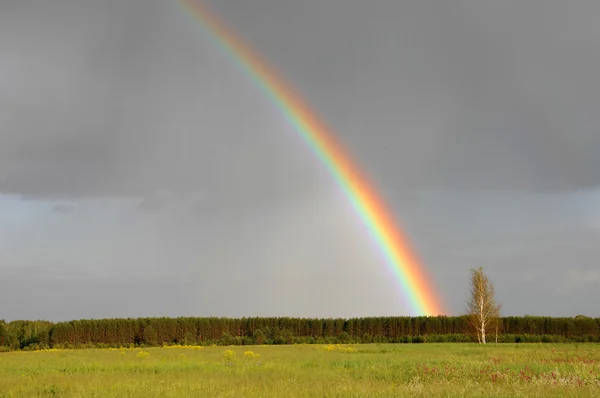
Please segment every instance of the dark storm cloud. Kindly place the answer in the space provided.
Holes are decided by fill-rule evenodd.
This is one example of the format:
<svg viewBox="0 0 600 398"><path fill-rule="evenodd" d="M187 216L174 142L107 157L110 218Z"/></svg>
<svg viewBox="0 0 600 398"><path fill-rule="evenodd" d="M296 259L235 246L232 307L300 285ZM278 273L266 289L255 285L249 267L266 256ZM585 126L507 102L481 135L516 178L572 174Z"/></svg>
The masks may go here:
<svg viewBox="0 0 600 398"><path fill-rule="evenodd" d="M261 0L253 2L211 1L215 9L286 75L337 130L339 134L361 161L382 184L424 188L540 191L563 190L599 185L600 158L596 154L600 148L598 109L600 105L600 83L595 76L600 64L600 31L593 16L600 12L600 3L585 1L566 2L541 0L504 2L463 0L447 2L436 0L412 1L317 1L289 2Z"/></svg>
<svg viewBox="0 0 600 398"><path fill-rule="evenodd" d="M600 33L594 18L600 11L598 2L538 0L505 2L461 0L450 2L436 0L367 2L351 0L303 1L258 0L210 2L222 17L279 69L319 112L380 185L413 188L520 190L565 190L597 185L600 181L600 136L597 110L600 106L600 84L595 72L600 68ZM143 1L103 2L64 0L51 3L40 1L3 4L0 16L0 100L1 104L0 190L13 193L55 195L146 195L160 188L187 191L196 186L229 193L240 187L246 194L249 179L271 194L286 192L294 186L310 190L316 176L300 174L291 185L286 176L312 161L307 153L290 160L290 147L303 145L285 126L268 122L278 115L253 87L176 2Z"/></svg>
<svg viewBox="0 0 600 398"><path fill-rule="evenodd" d="M0 101L4 106L1 120L0 173L0 191L40 197L80 196L147 196L158 190L171 190L183 195L205 190L240 206L276 195L288 195L288 188L310 188L316 184L310 179L311 161L298 147L298 140L252 84L202 35L177 2L147 1L105 2L76 2L63 0L55 3L33 2L17 7L10 13L1 13L0 47L4 55L0 62Z"/></svg>

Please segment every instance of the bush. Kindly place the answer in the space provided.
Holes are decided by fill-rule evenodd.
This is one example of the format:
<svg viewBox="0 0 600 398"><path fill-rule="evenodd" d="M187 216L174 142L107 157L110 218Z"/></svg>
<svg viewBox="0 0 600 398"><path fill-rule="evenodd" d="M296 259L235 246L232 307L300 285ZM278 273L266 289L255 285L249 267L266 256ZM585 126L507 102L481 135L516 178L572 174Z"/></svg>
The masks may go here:
<svg viewBox="0 0 600 398"><path fill-rule="evenodd" d="M365 344L373 343L373 336L369 333L364 333L361 339L361 341L364 345Z"/></svg>
<svg viewBox="0 0 600 398"><path fill-rule="evenodd" d="M265 344L266 338L265 334L261 329L257 329L253 332L252 336L255 344L260 345L261 345Z"/></svg>
<svg viewBox="0 0 600 398"><path fill-rule="evenodd" d="M342 331L338 337L339 342L342 344L347 344L354 343L354 339L345 331Z"/></svg>

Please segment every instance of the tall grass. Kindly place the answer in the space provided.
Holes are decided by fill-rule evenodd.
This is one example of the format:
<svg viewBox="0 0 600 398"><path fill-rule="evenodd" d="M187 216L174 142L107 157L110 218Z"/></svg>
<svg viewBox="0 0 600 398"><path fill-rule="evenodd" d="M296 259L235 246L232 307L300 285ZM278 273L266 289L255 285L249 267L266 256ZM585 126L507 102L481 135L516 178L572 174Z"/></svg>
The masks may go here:
<svg viewBox="0 0 600 398"><path fill-rule="evenodd" d="M378 397L401 396L434 397L484 396L500 397L597 396L600 389L600 345L596 344L510 344L481 346L473 344L444 344L410 345L369 344L365 345L325 345L198 347L132 348L112 349L21 351L0 353L0 397L38 396L181 397L197 396L324 397Z"/></svg>

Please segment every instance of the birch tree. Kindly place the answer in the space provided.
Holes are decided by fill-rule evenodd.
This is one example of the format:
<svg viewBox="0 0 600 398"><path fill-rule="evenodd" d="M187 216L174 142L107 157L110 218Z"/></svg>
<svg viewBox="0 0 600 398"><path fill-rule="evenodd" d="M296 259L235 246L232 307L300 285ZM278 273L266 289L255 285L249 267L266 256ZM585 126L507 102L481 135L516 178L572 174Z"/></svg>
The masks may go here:
<svg viewBox="0 0 600 398"><path fill-rule="evenodd" d="M470 298L467 302L467 309L470 322L476 332L479 344L486 344L486 334L489 329L495 326L496 332L496 342L497 340L498 327L500 312L500 305L496 303L493 285L481 267L478 269L471 269L470 286L471 284Z"/></svg>

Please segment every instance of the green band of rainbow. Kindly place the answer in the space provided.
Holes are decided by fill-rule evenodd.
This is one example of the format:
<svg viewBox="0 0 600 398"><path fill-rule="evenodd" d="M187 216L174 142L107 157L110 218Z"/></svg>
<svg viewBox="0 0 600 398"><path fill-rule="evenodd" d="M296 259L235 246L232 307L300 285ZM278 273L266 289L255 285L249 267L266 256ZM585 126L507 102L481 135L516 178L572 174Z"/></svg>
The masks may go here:
<svg viewBox="0 0 600 398"><path fill-rule="evenodd" d="M216 41L245 71L283 113L301 137L310 147L327 168L352 203L355 209L382 251L390 267L396 275L413 311L418 315L439 315L444 313L436 293L423 268L412 252L407 241L394 224L392 214L374 189L352 161L330 131L307 105L266 63L262 58L221 22L207 7L197 0L181 0L188 10L209 31Z"/></svg>

